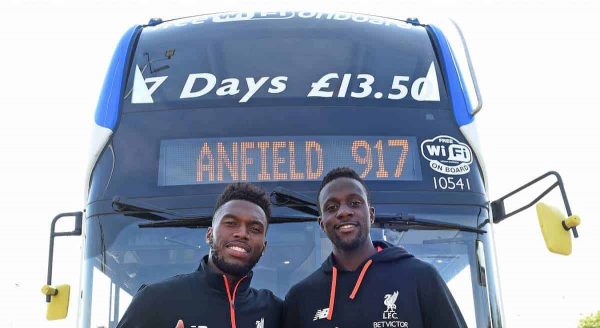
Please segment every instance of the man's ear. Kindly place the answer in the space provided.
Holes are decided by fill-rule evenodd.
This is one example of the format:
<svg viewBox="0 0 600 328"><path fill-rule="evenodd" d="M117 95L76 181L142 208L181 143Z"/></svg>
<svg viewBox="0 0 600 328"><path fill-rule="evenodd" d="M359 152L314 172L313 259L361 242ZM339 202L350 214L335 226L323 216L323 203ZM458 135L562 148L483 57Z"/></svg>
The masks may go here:
<svg viewBox="0 0 600 328"><path fill-rule="evenodd" d="M319 225L321 229L321 230L325 231L323 224L322 218L320 215L317 219Z"/></svg>
<svg viewBox="0 0 600 328"><path fill-rule="evenodd" d="M212 232L212 227L208 227L206 233L205 240L208 245L212 246L213 241Z"/></svg>
<svg viewBox="0 0 600 328"><path fill-rule="evenodd" d="M371 224L374 224L375 220L375 211L374 207L370 207L369 210L370 214L370 218Z"/></svg>
<svg viewBox="0 0 600 328"><path fill-rule="evenodd" d="M267 247L267 241L265 241L263 247L261 254L261 255L264 254L265 251Z"/></svg>

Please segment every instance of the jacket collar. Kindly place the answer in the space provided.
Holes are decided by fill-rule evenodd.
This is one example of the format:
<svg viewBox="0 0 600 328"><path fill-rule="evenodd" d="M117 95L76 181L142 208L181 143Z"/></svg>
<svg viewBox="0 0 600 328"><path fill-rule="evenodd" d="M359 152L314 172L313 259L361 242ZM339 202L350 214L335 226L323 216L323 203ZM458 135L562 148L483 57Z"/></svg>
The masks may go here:
<svg viewBox="0 0 600 328"><path fill-rule="evenodd" d="M204 279L209 288L220 292L227 295L226 287L224 283L223 274L214 271L209 267L208 262L208 255L205 255L202 259L198 271L206 279ZM243 295L247 294L249 289L253 274L251 270L246 276L246 278L241 281L237 289L237 295Z"/></svg>
<svg viewBox="0 0 600 328"><path fill-rule="evenodd" d="M362 267L367 261L371 260L375 262L394 261L403 258L414 257L404 249L400 247L397 247L387 242L383 241L373 241L373 245L377 248L382 250L369 257L364 260L358 267ZM324 273L331 274L334 266L336 266L335 259L332 252L327 259L322 263L321 269Z"/></svg>

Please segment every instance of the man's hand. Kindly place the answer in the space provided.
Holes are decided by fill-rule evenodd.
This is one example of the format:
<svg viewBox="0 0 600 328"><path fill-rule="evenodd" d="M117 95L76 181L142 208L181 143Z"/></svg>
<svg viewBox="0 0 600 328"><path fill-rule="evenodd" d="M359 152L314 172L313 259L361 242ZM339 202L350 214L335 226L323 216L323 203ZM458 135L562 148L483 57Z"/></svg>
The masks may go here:
<svg viewBox="0 0 600 328"><path fill-rule="evenodd" d="M177 324L175 328L184 328L184 324L182 320L178 320Z"/></svg>

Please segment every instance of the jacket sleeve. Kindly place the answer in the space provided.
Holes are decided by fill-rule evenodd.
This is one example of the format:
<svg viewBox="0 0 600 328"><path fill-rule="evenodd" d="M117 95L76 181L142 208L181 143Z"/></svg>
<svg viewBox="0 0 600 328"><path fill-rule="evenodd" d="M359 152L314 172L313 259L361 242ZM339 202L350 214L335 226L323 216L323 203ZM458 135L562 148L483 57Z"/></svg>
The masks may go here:
<svg viewBox="0 0 600 328"><path fill-rule="evenodd" d="M288 293L285 298L283 305L283 312L281 324L281 327L290 328L298 328L302 327L301 321L300 310L298 305L297 298L294 292L294 287Z"/></svg>
<svg viewBox="0 0 600 328"><path fill-rule="evenodd" d="M458 306L446 284L437 271L433 266L427 264L419 282L419 295L424 325L425 328L466 328L467 326Z"/></svg>
<svg viewBox="0 0 600 328"><path fill-rule="evenodd" d="M128 308L119 322L116 328L135 328L150 327L155 326L157 322L154 317L156 313L156 309L153 302L154 298L151 296L152 292L150 287L142 285L134 297ZM176 321L173 325L175 328Z"/></svg>

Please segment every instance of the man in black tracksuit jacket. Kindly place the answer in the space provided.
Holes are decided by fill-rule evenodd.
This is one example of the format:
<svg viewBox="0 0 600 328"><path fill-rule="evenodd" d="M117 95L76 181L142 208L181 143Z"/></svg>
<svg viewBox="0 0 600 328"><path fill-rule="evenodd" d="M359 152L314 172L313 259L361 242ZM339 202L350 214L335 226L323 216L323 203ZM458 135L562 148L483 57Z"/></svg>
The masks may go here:
<svg viewBox="0 0 600 328"><path fill-rule="evenodd" d="M368 231L374 219L374 209L369 207L367 189L361 178L350 168L337 168L328 173L322 183L319 192L320 225L333 243L333 252L318 270L292 288L286 296L284 308L284 328L305 327L368 328L462 328L467 326L458 307L444 281L433 266L414 257L402 248L382 242L372 242Z"/></svg>
<svg viewBox="0 0 600 328"><path fill-rule="evenodd" d="M212 271L207 264L208 256L205 256L197 272L177 276L158 283L143 287L139 290L128 310L121 320L118 327L157 327L174 328L179 319L183 321L186 328L191 326L213 328L231 328L229 297L223 275ZM251 327L279 327L281 303L269 290L256 290L249 287L252 275L251 271L238 285L234 295L234 302L236 326L240 328ZM235 286L229 286L231 295ZM256 322L263 322L263 326L258 326Z"/></svg>
<svg viewBox="0 0 600 328"><path fill-rule="evenodd" d="M252 276L251 268L258 262L266 245L265 238L270 212L270 203L263 190L249 184L241 183L229 185L218 199L212 224L207 230L206 239L210 247L210 254L204 257L197 271L189 274L180 275L152 285L142 286L119 323L117 328L147 328L151 327L164 328L238 328L260 328L279 327L281 318L282 302L269 290L256 290L249 287Z"/></svg>
<svg viewBox="0 0 600 328"><path fill-rule="evenodd" d="M361 270L368 261L372 261L361 281L359 277L362 270L350 271L337 270L334 307L332 319L328 320L333 270L335 263L332 255L322 264L321 268L292 288L286 296L285 307L285 328L304 327L368 327L372 328L395 327L403 328L440 327L466 327L458 308L446 285L437 272L431 265L417 259L400 247L394 247L384 242L374 242L381 250L360 265ZM354 289L358 284L358 290L354 298L350 298ZM395 307L386 304L391 299Z"/></svg>

